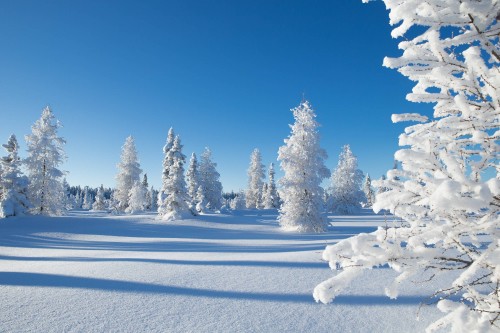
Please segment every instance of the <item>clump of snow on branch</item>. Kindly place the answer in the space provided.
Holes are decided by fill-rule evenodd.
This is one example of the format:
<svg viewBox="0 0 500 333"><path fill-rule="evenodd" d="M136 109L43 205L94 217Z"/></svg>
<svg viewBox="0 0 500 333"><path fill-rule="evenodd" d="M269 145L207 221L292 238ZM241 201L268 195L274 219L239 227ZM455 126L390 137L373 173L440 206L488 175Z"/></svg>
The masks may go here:
<svg viewBox="0 0 500 333"><path fill-rule="evenodd" d="M409 101L434 103L434 113L431 119L416 114L393 117L393 121L410 120L420 122L407 127L398 142L404 148L396 152L395 157L401 164L401 168L389 171L386 179L376 183L377 187L387 190L377 194L374 210L386 209L404 221L399 225L382 228L371 234L363 234L328 247L323 255L333 269L341 269L337 275L317 286L314 292L315 300L326 303L332 301L352 279L363 270L386 264L400 274L386 289L386 294L392 298L398 297L398 283L424 273L431 278L445 274L457 276L449 286L436 290L434 296L438 307L445 315L427 328L431 332L446 328L455 332L480 332L500 330L500 179L499 173L500 107L499 94L500 87L499 4L497 0L482 1L462 0L383 0L390 11L390 23L397 26L392 31L393 37L407 37L398 45L403 52L400 58L386 58L383 65L397 70L415 83L413 90L407 97Z"/></svg>
<svg viewBox="0 0 500 333"><path fill-rule="evenodd" d="M330 176L330 172L323 163L327 157L326 151L320 147L320 137L318 131L319 124L315 121L316 116L308 101L303 101L299 106L291 110L293 114L295 121L291 128L291 134L285 141L285 145L279 148L278 159L281 163L281 167L284 172L284 177L280 179L282 204L278 219L281 226L284 230L303 232L324 232L327 228L327 222L321 213L323 209L323 199L324 191L320 185L322 180Z"/></svg>

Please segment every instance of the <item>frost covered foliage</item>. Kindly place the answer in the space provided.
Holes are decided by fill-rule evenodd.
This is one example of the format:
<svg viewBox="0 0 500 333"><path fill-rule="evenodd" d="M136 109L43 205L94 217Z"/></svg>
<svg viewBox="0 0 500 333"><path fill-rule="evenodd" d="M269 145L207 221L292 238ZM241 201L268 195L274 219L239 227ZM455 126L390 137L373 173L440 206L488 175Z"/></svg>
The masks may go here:
<svg viewBox="0 0 500 333"><path fill-rule="evenodd" d="M256 209L262 208L261 205L263 193L263 179L265 178L264 169L264 165L262 164L262 160L260 151L256 148L252 153L250 157L250 163L249 168L247 172L248 176L248 188L246 194L246 207Z"/></svg>
<svg viewBox="0 0 500 333"><path fill-rule="evenodd" d="M135 146L135 142L132 136L128 136L122 148L121 159L120 163L117 166L119 171L116 177L117 185L114 194L114 198L118 203L117 209L122 212L125 211L129 204L129 193L135 183L140 181L140 175L142 172L138 159L137 151Z"/></svg>
<svg viewBox="0 0 500 333"><path fill-rule="evenodd" d="M180 219L188 215L192 215L188 203L189 199L186 187L186 183L184 177L184 170L185 156L182 152L182 147L179 136L176 136L172 145L167 154L166 159L168 162L169 167L168 176L162 190L164 198L160 204L158 210L160 218L167 220L171 220Z"/></svg>
<svg viewBox="0 0 500 333"><path fill-rule="evenodd" d="M28 156L25 161L27 172L29 178L28 197L32 205L31 211L33 214L50 215L60 215L65 208L65 190L63 186L63 180L64 172L58 169L66 157L63 148L65 140L57 135L57 131L61 126L53 114L50 108L46 107L42 112L41 118L34 123L31 134L25 137L28 148Z"/></svg>
<svg viewBox="0 0 500 333"><path fill-rule="evenodd" d="M31 206L27 197L28 185L28 180L26 176L23 176L21 169L21 161L18 155L18 143L15 135L11 135L7 143L2 146L6 149L8 155L0 159L0 186L1 190L0 194L0 217L18 216L26 214Z"/></svg>
<svg viewBox="0 0 500 333"><path fill-rule="evenodd" d="M331 189L332 211L341 214L352 214L361 208L361 203L364 199L364 195L361 189L363 175L362 171L357 168L357 159L352 152L349 145L345 145L342 149L337 166L332 175L331 180Z"/></svg>
<svg viewBox="0 0 500 333"><path fill-rule="evenodd" d="M500 9L498 0L481 1L465 0L383 0L390 11L390 24L399 24L392 32L393 37L407 37L399 45L404 52L400 58L384 60L384 66L396 69L417 84L407 97L410 101L435 103L433 119L417 114L394 115L393 121L415 121L420 123L408 127L400 137L400 144L403 148L394 155L401 164L401 170L389 170L387 179L377 185L388 190L377 195L374 210L387 209L404 221L400 226L381 228L372 234L363 234L328 247L323 255L332 268L343 268L339 274L317 286L313 294L317 301L330 302L361 270L386 264L400 274L386 290L388 296L395 299L398 295L398 283L424 273L430 278L451 273L455 278L450 285L435 291L437 306L445 315L427 328L430 332L445 329L457 332L500 331L500 183L499 168L500 78L498 66L500 62L498 14Z"/></svg>
<svg viewBox="0 0 500 333"><path fill-rule="evenodd" d="M291 134L285 141L285 145L279 148L278 159L281 163L281 167L284 172L284 177L280 180L282 200L283 202L278 219L281 226L284 230L303 232L324 232L327 228L327 223L322 214L324 190L320 186L323 179L330 176L329 170L325 167L324 162L327 157L326 151L320 147L320 137L317 129L319 125L315 120L316 116L308 101L303 101L299 106L291 110L296 121L291 127Z"/></svg>
<svg viewBox="0 0 500 333"><path fill-rule="evenodd" d="M212 210L217 210L221 208L222 204L222 185L219 179L221 175L216 171L217 164L212 161L212 154L210 148L205 148L205 149L201 156L201 161L199 169L200 181L200 186L202 187L204 199L206 200L206 204L205 208Z"/></svg>

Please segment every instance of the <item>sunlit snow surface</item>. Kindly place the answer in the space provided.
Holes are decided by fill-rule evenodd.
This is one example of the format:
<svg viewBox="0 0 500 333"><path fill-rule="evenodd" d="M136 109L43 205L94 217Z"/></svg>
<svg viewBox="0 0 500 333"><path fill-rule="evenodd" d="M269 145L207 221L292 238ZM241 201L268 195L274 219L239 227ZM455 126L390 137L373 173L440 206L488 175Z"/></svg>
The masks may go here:
<svg viewBox="0 0 500 333"><path fill-rule="evenodd" d="M384 296L384 283L394 276L394 272L383 268L368 271L354 282L347 291L330 305L316 304L312 296L313 287L332 276L332 272L320 256L326 245L362 232L368 232L385 223L385 218L365 211L357 216L329 216L332 226L325 234L295 234L282 232L276 225L276 211L242 211L229 215L206 215L190 220L167 222L155 220L155 215L117 216L85 212L72 212L69 216L52 218L38 217L0 219L0 332L7 332L239 332L420 332L441 315L434 306L422 306L417 319L420 304L430 293L432 286L408 283L397 300L391 300Z"/></svg>

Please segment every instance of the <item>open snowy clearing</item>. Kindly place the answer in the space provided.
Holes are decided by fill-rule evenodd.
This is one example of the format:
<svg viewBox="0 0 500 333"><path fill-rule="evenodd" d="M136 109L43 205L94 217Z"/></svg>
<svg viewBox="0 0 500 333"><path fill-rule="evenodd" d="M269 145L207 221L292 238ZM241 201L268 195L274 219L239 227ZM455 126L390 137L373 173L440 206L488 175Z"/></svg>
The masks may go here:
<svg viewBox="0 0 500 333"><path fill-rule="evenodd" d="M397 300L391 300L384 296L384 283L396 274L387 268L368 271L331 305L316 304L312 297L313 288L333 274L320 255L326 245L362 232L369 232L379 225L385 225L384 216L376 216L367 211L357 216L331 216L332 227L326 234L293 234L279 231L274 211L243 211L232 215L207 215L188 220L167 223L155 220L155 215L117 216L84 212L73 212L69 216L52 218L34 217L3 219L0 224L0 332L32 331L37 332L142 332L146 331L165 332L419 332L442 315L434 306L424 306L420 311L420 320L416 319L420 304L434 288L416 283L408 283Z"/></svg>

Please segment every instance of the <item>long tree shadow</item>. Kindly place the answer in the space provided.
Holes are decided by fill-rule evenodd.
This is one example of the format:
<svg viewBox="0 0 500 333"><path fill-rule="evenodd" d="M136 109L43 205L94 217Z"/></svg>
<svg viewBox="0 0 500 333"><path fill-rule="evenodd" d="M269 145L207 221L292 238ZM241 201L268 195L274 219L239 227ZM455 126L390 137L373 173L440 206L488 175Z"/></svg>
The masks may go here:
<svg viewBox="0 0 500 333"><path fill-rule="evenodd" d="M238 291L229 291L194 288L125 281L69 276L50 274L15 272L0 272L0 285L6 286L39 287L83 289L113 292L130 293L139 293L193 297L258 301L290 303L303 303L314 304L311 294L285 293L265 293ZM384 296L378 295L350 295L337 297L333 304L358 306L362 305L369 306L387 305L391 306L414 305L420 304L422 300L422 296L404 296L400 297L396 300L391 300Z"/></svg>
<svg viewBox="0 0 500 333"><path fill-rule="evenodd" d="M300 234L283 232L275 224L274 220L259 220L252 216L242 216L246 224L253 226L242 230L238 221L232 220L228 216L208 215L199 217L199 224L167 223L162 223L150 217L133 218L128 216L116 218L75 215L73 216L53 218L41 217L8 220L2 227L0 234L0 245L10 247L91 250L143 251L178 252L190 251L211 252L281 252L319 250L328 244L364 232L371 232L376 228L368 226L346 227L336 227L323 234ZM262 243L248 246L248 242L238 244L239 240L287 241L286 245ZM98 236L126 237L126 239L100 240ZM94 240L88 237L82 240L82 236L96 236ZM230 240L230 242L214 242L220 240ZM76 235L79 237L67 237L63 235Z"/></svg>

